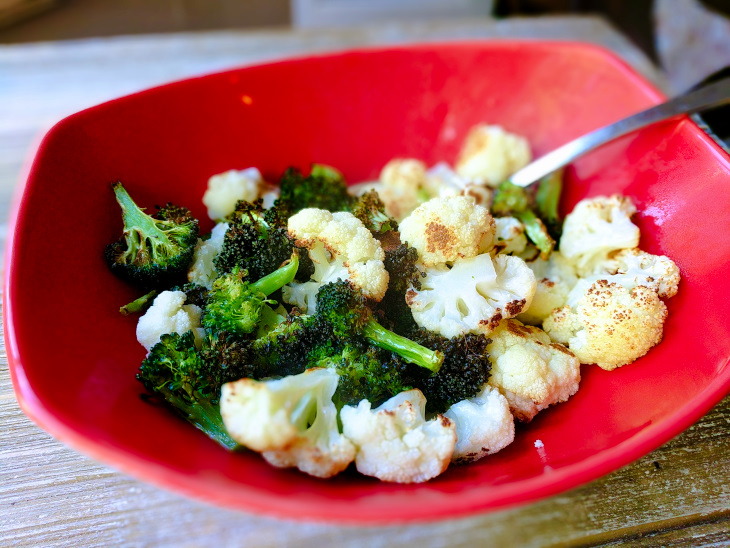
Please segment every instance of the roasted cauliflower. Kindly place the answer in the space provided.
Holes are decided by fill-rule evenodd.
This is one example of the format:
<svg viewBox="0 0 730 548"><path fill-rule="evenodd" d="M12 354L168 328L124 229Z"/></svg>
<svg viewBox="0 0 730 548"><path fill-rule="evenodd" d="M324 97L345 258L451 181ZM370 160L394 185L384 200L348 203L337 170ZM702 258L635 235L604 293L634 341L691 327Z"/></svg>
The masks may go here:
<svg viewBox="0 0 730 548"><path fill-rule="evenodd" d="M512 256L499 254L493 258L486 253L471 258L455 261L451 268L444 264L426 269L425 276L420 282L420 289L410 288L406 294L406 300L415 321L418 325L448 338L471 333L487 334L494 330L502 319L513 317L529 308L535 291L536 283L535 276L522 259Z"/></svg>
<svg viewBox="0 0 730 548"><path fill-rule="evenodd" d="M337 280L348 280L357 288L362 290L365 296L376 301L381 301L388 287L389 276L383 262L385 256L380 243L363 224L360 220L348 212L331 212L319 209L309 208L300 211L289 218L288 227L290 236L295 239L297 246L307 248L310 257L314 264L314 272L308 282L293 282L283 288L283 297L285 302L292 304L309 314L316 312L316 295L321 286Z"/></svg>
<svg viewBox="0 0 730 548"><path fill-rule="evenodd" d="M418 251L420 262L427 267L452 262L458 259L471 258L491 247L495 229L495 222L486 208L476 204L473 198L466 196L451 196L431 199L417 208L399 224L401 240L407 243Z"/></svg>
<svg viewBox="0 0 730 548"><path fill-rule="evenodd" d="M310 369L301 374L288 376L276 380L258 381L246 378L223 385L220 403L221 415L227 431L235 441L255 451L261 452L265 460L278 467L295 467L312 476L328 478L344 470L355 457L355 447L338 429L336 408L332 400L338 381L338 375L333 369Z"/></svg>
<svg viewBox="0 0 730 548"><path fill-rule="evenodd" d="M525 138L505 131L502 127L494 125L480 124L470 130L463 144L456 162L456 171L461 177L479 184L495 187L515 172L528 164L531 160L530 146Z"/></svg>
<svg viewBox="0 0 730 548"><path fill-rule="evenodd" d="M595 363L604 369L611 370L634 361L645 354L662 339L664 321L667 316L667 308L655 291L645 286L637 286L630 290L615 282L599 278L585 292L575 296L575 301L569 300L565 306L552 312L542 325L552 340L567 345L581 363Z"/></svg>
<svg viewBox="0 0 730 548"><path fill-rule="evenodd" d="M211 177L208 182L208 186L202 200L207 209L209 218L216 221L221 220L234 211L236 203L240 200L252 202L256 200L264 183L260 171L254 167L242 170L231 170Z"/></svg>
<svg viewBox="0 0 730 548"><path fill-rule="evenodd" d="M401 392L373 410L369 401L363 399L356 407L344 405L340 414L344 435L354 443L357 449L355 463L358 471L364 475L373 476L383 481L403 483L417 483L426 481L441 474L449 465L456 445L456 429L452 421L440 414L427 422L425 416L426 400L418 389Z"/></svg>
<svg viewBox="0 0 730 548"><path fill-rule="evenodd" d="M639 244L640 230L630 219L636 212L636 208L630 198L618 195L608 197L600 196L580 201L566 217L563 226L563 231L560 239L559 248L563 256L574 265L580 275L590 272L594 267L595 262L606 258L610 252L622 249L634 248Z"/></svg>
<svg viewBox="0 0 730 548"><path fill-rule="evenodd" d="M492 341L488 348L492 361L492 374L488 382L504 394L515 417L524 422L528 422L540 411L553 404L565 401L578 391L580 379L580 361L566 348L560 344L553 343L548 335L537 327L527 326L516 320L504 320L490 336Z"/></svg>
<svg viewBox="0 0 730 548"><path fill-rule="evenodd" d="M204 336L204 331L201 326L201 319L202 309L195 304L184 304L187 298L186 294L182 291L162 291L154 300L152 305L138 321L136 329L136 336L139 343L149 351L154 346L160 341L160 337L164 334L175 333L182 335L188 331L192 331L198 346Z"/></svg>
<svg viewBox="0 0 730 548"><path fill-rule="evenodd" d="M478 460L487 455L496 453L514 441L515 432L514 421L507 399L495 388L486 383L481 391L474 397L458 402L450 407L443 415L449 419L456 425L457 442L452 457L452 461L462 463L472 462Z"/></svg>

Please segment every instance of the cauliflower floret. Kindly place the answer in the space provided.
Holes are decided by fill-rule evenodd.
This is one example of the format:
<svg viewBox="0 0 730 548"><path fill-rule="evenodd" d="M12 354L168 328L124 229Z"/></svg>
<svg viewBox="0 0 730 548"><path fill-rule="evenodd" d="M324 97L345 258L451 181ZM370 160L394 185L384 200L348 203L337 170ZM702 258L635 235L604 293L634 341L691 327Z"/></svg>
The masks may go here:
<svg viewBox="0 0 730 548"><path fill-rule="evenodd" d="M453 196L442 198L435 198L421 205L399 224L401 240L418 250L420 262L426 266L433 266L465 258L470 258L491 247L495 229L494 220L485 207L477 205L473 198L465 196Z"/></svg>
<svg viewBox="0 0 730 548"><path fill-rule="evenodd" d="M496 453L514 441L515 432L514 421L507 399L496 389L486 383L481 391L473 398L463 400L451 406L444 415L456 425L457 441L451 461L463 463L476 461L487 455Z"/></svg>
<svg viewBox="0 0 730 548"><path fill-rule="evenodd" d="M439 162L427 171L427 185L434 197L443 197L459 195L470 196L474 199L477 204L488 207L491 201L493 192L490 188L476 184L460 176L445 162Z"/></svg>
<svg viewBox="0 0 730 548"><path fill-rule="evenodd" d="M680 273L676 264L666 256L656 256L635 248L626 249L610 254L606 260L598 264L591 275L603 277L621 284L628 289L641 285L652 289L661 297L669 298L676 295L680 278Z"/></svg>
<svg viewBox="0 0 730 548"><path fill-rule="evenodd" d="M552 312L542 325L552 340L566 344L582 363L595 363L604 369L611 370L631 362L644 355L662 339L664 321L667 316L667 308L652 289L641 285L629 290L617 283L606 280L597 280L572 304L570 298L567 305Z"/></svg>
<svg viewBox="0 0 730 548"><path fill-rule="evenodd" d="M600 196L580 201L565 219L559 248L563 256L575 265L579 275L585 275L593 269L596 262L604 260L610 252L621 249L634 248L639 244L640 230L630 219L636 212L636 208L630 198L618 195L614 195L610 197Z"/></svg>
<svg viewBox="0 0 730 548"><path fill-rule="evenodd" d="M435 195L429 184L426 174L426 166L422 161L413 159L394 159L384 166L380 174L380 185L377 190L381 199L385 205L386 213L399 221L408 215L421 204Z"/></svg>
<svg viewBox="0 0 730 548"><path fill-rule="evenodd" d="M539 258L527 263L535 275L537 281L536 290L529 308L524 312L517 316L517 319L523 323L534 325L541 325L545 318L555 309L565 305L571 290L576 284L578 280L574 268L562 255L559 251L553 251L547 260Z"/></svg>
<svg viewBox="0 0 730 548"><path fill-rule="evenodd" d="M421 279L421 289L408 288L406 300L418 325L448 338L470 333L480 333L487 334L494 330L503 318L510 318L529 308L536 286L535 276L523 260L512 256L500 254L493 258L487 253L475 257L456 261L452 268L442 265L426 269L426 276Z"/></svg>
<svg viewBox="0 0 730 548"><path fill-rule="evenodd" d="M242 200L253 202L259 197L259 189L263 182L261 174L257 168L249 168L240 171L232 170L212 176L209 180L207 189L204 194L202 200L208 211L208 216L213 220L220 220L234 211L237 201Z"/></svg>
<svg viewBox="0 0 730 548"><path fill-rule="evenodd" d="M295 467L308 474L326 479L344 470L355 457L355 446L339 432L337 422L337 410L332 400L339 378L335 370L314 368L297 375L288 376L277 380L259 381L246 378L223 385L220 406L222 418L227 431L236 442L261 453L268 462L277 467Z"/></svg>
<svg viewBox="0 0 730 548"><path fill-rule="evenodd" d="M209 240L203 240L199 239L195 249L193 263L188 272L188 281L205 287L211 290L213 282L217 276L213 261L221 250L223 246L225 235L229 227L228 223L219 223L213 228Z"/></svg>
<svg viewBox="0 0 730 548"><path fill-rule="evenodd" d="M479 184L495 187L531 161L531 154L528 141L522 137L505 131L502 127L494 125L480 124L470 130L463 144L456 163L456 171L461 177Z"/></svg>
<svg viewBox="0 0 730 548"><path fill-rule="evenodd" d="M191 304L185 305L186 295L183 291L162 291L154 300L152 305L147 310L144 315L139 318L136 329L136 336L139 343L146 348L148 352L160 341L161 334L176 333L181 335L192 330L197 346L203 341L204 333L200 320L202 311L197 305Z"/></svg>
<svg viewBox="0 0 730 548"><path fill-rule="evenodd" d="M568 349L559 344L553 343L548 335L537 327L526 326L516 320L506 320L489 336L492 340L488 348L492 363L491 376L488 382L504 394L514 415L521 421L528 422L540 411L553 404L565 401L578 391L580 379L580 362Z"/></svg>
<svg viewBox="0 0 730 548"><path fill-rule="evenodd" d="M348 212L331 212L319 209L309 208L301 211L289 218L288 225L289 234L295 239L298 246L307 248L315 269L310 281L302 283L293 282L283 288L283 298L286 303L292 304L309 314L316 313L316 294L322 285L338 280L348 280L368 297L376 301L381 301L388 287L389 275L383 264L384 253L379 243L361 221Z"/></svg>
<svg viewBox="0 0 730 548"><path fill-rule="evenodd" d="M495 254L499 253L508 254L519 254L525 251L528 242L525 233L525 226L517 219L513 217L495 217L495 234L493 242L493 246L489 253Z"/></svg>
<svg viewBox="0 0 730 548"><path fill-rule="evenodd" d="M456 429L452 421L440 415L429 421L425 420L426 399L420 391L416 389L400 393L371 411L370 401L362 400L357 407L344 406L340 413L344 435L357 446L355 461L357 470L364 475L373 476L383 481L403 483L423 482L439 475L447 468L453 454L456 441Z"/></svg>

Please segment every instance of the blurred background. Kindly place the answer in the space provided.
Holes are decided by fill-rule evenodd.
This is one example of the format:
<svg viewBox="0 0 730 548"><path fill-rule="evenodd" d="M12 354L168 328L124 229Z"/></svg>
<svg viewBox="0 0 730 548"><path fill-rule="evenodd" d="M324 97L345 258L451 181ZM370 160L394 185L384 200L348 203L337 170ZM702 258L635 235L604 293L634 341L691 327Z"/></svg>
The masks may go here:
<svg viewBox="0 0 730 548"><path fill-rule="evenodd" d="M368 24L485 18L539 17L561 15L599 15L625 35L665 72L674 91L683 89L730 62L730 0L113 0L0 0L0 44L158 33L223 29L320 28Z"/></svg>

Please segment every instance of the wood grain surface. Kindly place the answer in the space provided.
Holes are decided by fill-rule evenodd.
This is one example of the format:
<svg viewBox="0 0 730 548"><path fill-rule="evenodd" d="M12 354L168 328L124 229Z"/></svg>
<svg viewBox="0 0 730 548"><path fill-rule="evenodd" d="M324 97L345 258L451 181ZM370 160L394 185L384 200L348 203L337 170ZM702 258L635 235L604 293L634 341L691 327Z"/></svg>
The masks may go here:
<svg viewBox="0 0 730 548"><path fill-rule="evenodd" d="M730 545L730 397L724 400L692 428L636 463L573 491L524 506L463 519L416 525L365 528L283 521L216 508L163 491L130 478L69 449L32 424L19 408L12 391L4 345L0 349L0 546L285 546L310 547L463 546L711 546ZM10 200L22 165L38 135L64 115L107 99L172 79L293 54L377 43L499 36L575 39L596 42L612 49L661 86L661 77L640 52L598 18L553 18L536 20L478 21L420 25L399 25L343 31L238 33L232 32L137 37L0 47L0 238L5 241Z"/></svg>

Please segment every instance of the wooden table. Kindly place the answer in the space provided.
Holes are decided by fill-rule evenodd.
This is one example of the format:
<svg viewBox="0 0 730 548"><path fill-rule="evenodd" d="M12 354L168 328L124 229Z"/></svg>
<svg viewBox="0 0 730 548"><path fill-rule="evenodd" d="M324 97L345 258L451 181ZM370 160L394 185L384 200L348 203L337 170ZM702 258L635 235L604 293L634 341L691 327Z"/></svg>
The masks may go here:
<svg viewBox="0 0 730 548"><path fill-rule="evenodd" d="M60 444L28 420L19 408L12 391L4 346L0 353L0 546L315 546L468 546L688 545L730 544L730 397L685 433L634 464L578 489L526 506L467 518L427 524L373 528L356 528L310 523L292 523L219 509L157 489L112 470ZM87 106L161 82L276 57L368 44L478 37L525 37L575 39L596 42L616 51L641 72L662 86L661 77L640 52L602 21L594 18L549 18L383 26L345 31L307 31L227 32L137 37L0 47L0 237L5 243L10 199L24 160L37 136L63 116Z"/></svg>

